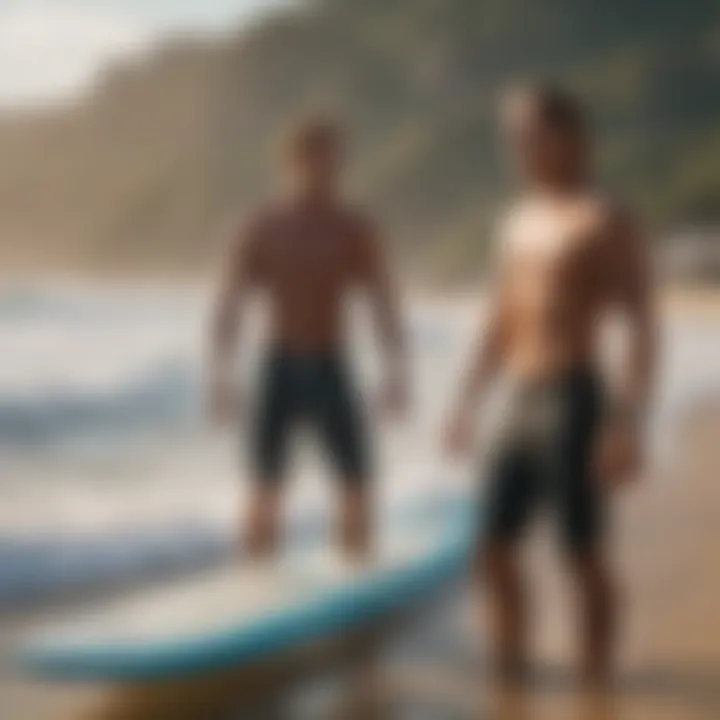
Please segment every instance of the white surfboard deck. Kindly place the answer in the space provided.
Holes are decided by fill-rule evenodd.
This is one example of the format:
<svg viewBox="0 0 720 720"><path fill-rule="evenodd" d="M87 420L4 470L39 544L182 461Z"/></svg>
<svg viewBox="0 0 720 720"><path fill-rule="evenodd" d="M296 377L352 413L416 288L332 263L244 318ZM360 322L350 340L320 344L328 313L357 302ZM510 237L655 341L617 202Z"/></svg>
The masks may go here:
<svg viewBox="0 0 720 720"><path fill-rule="evenodd" d="M439 512L439 517L392 524L382 527L373 559L364 564L347 562L334 549L318 544L293 552L274 563L244 563L209 571L172 586L132 594L98 610L37 631L27 643L23 653L24 664L33 672L69 679L140 680L250 664L349 629L412 601L443 583L459 569L468 551L471 534L463 512L456 508Z"/></svg>

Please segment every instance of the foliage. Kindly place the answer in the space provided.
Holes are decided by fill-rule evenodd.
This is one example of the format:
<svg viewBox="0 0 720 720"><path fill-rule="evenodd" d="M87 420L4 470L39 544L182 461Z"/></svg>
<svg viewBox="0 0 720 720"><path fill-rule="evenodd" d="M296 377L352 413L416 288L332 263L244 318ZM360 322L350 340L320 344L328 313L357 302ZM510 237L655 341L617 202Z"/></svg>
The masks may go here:
<svg viewBox="0 0 720 720"><path fill-rule="evenodd" d="M720 5L712 0L655 0L314 0L219 41L178 39L141 65L115 68L81 105L35 116L0 119L0 221L3 255L74 265L198 269L216 257L230 224L270 185L272 144L289 117L310 108L327 106L347 120L353 131L353 180L364 200L387 222L399 251L416 271L453 276L476 273L486 254L491 218L508 185L495 130L495 99L504 83L529 76L557 79L577 91L592 108L601 139L600 166L604 182L630 197L659 225L695 220L718 221L720 207Z"/></svg>

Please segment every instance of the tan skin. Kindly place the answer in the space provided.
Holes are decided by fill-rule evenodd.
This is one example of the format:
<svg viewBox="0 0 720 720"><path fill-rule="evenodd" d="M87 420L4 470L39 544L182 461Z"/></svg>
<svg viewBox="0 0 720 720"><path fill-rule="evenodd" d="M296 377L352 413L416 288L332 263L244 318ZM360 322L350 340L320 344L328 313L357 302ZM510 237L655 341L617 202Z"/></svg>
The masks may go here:
<svg viewBox="0 0 720 720"><path fill-rule="evenodd" d="M596 452L597 476L611 489L635 479L641 470L643 426L655 359L655 324L644 244L633 220L588 185L587 138L552 127L530 100L505 109L504 123L528 185L527 193L517 201L500 223L499 236L500 252L488 320L445 432L445 447L453 454L468 452L473 446L476 408L484 391L500 373L526 378L551 377L569 368L597 364L599 321L611 314L620 314L629 328L623 376L616 392L616 412L599 439ZM571 561L580 601L584 629L582 667L586 679L599 682L608 678L612 666L616 621L614 582L604 548L600 547ZM488 581L496 657L499 668L520 668L525 664L527 603L516 547L499 543L481 550L485 576Z"/></svg>
<svg viewBox="0 0 720 720"><path fill-rule="evenodd" d="M359 289L369 296L387 360L387 380L382 399L386 411L395 414L403 410L406 402L404 351L395 293L378 236L366 218L346 205L339 194L340 150L338 139L332 138L311 149L295 149L288 158L287 173L292 185L287 193L267 207L256 212L235 239L218 300L213 327L210 391L211 413L217 424L235 423L242 404L233 377L242 316L251 293L262 291L271 308L269 343L301 355L321 355L342 352L345 345L345 305L349 295ZM267 556L276 550L281 497L278 482L255 482L244 533L246 547L256 556ZM338 484L347 490L341 490L339 533L341 545L349 556L362 557L369 553L371 520L369 483L351 481Z"/></svg>

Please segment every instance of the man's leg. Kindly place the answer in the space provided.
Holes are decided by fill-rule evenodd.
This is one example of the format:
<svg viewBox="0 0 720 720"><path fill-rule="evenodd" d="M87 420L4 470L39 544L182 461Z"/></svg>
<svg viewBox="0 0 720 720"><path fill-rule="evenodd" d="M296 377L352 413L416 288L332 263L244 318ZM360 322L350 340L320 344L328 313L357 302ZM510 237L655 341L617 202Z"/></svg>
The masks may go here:
<svg viewBox="0 0 720 720"><path fill-rule="evenodd" d="M573 570L577 585L582 632L582 670L584 679L588 682L601 684L610 680L613 664L616 634L617 614L617 603L615 586L611 570L604 554L598 549L577 554L573 560Z"/></svg>
<svg viewBox="0 0 720 720"><path fill-rule="evenodd" d="M556 438L557 446L550 450L552 485L555 489L560 521L561 541L568 558L577 589L582 647L581 668L585 681L602 684L611 678L616 629L616 601L614 583L606 551L607 501L594 464L594 452L601 427L602 403L600 384L593 374L584 372L570 377L558 399L561 411L557 416L560 422Z"/></svg>
<svg viewBox="0 0 720 720"><path fill-rule="evenodd" d="M561 495L560 509L563 528L565 552L570 562L570 568L577 590L582 649L581 670L585 680L594 684L609 681L612 675L616 635L617 607L615 583L604 540L606 507L605 499L590 470L582 468L564 478L565 490Z"/></svg>
<svg viewBox="0 0 720 720"><path fill-rule="evenodd" d="M341 360L329 360L318 379L316 412L319 431L323 437L337 476L339 497L338 539L342 550L350 559L361 560L367 558L372 549L373 539L372 474L370 458L369 438L361 400L352 383L347 370Z"/></svg>
<svg viewBox="0 0 720 720"><path fill-rule="evenodd" d="M527 664L528 602L520 560L520 545L524 533L541 499L533 452L522 434L525 405L520 404L514 407L516 414L509 416L505 431L490 457L487 492L483 508L481 547L482 574L487 584L487 591L493 661L500 679L510 682L521 680Z"/></svg>
<svg viewBox="0 0 720 720"><path fill-rule="evenodd" d="M250 557L254 559L264 559L274 554L278 546L281 503L281 492L278 483L266 483L260 482L254 488L250 499L248 516L245 525L245 548Z"/></svg>
<svg viewBox="0 0 720 720"><path fill-rule="evenodd" d="M372 547L372 503L364 481L345 482L341 491L340 506L340 515L338 523L338 534L339 544L346 556L353 559L365 559L370 555Z"/></svg>
<svg viewBox="0 0 720 720"><path fill-rule="evenodd" d="M247 515L242 535L247 552L254 558L265 558L273 554L278 547L281 504L284 482L286 448L294 414L293 377L289 360L281 355L273 355L266 362L257 415L254 420L252 456L255 483L251 491Z"/></svg>
<svg viewBox="0 0 720 720"><path fill-rule="evenodd" d="M491 541L481 554L483 565L483 576L487 584L487 590L492 652L499 678L506 681L520 680L527 662L527 598L517 549L513 543L500 541Z"/></svg>

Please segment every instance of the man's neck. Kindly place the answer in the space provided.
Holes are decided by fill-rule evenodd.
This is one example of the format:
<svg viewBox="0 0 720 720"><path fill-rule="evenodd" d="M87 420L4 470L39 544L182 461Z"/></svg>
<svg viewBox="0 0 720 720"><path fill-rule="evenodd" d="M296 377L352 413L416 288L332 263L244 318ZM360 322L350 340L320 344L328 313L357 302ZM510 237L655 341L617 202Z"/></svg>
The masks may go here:
<svg viewBox="0 0 720 720"><path fill-rule="evenodd" d="M528 195L543 199L553 201L558 201L571 200L588 194L592 189L593 185L589 178L583 175L573 177L538 180L530 183L528 190Z"/></svg>
<svg viewBox="0 0 720 720"><path fill-rule="evenodd" d="M291 202L299 208L313 212L321 212L326 211L336 206L338 202L338 197L335 192L323 189L319 190L295 191L291 196Z"/></svg>

